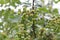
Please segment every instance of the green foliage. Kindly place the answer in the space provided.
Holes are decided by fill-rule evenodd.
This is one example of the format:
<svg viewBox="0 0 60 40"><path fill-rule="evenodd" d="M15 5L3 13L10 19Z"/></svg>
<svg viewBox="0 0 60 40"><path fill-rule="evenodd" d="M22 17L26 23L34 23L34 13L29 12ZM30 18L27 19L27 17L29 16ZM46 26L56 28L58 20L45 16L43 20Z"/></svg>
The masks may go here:
<svg viewBox="0 0 60 40"><path fill-rule="evenodd" d="M60 0L54 0L55 4L56 3L60 2Z"/></svg>
<svg viewBox="0 0 60 40"><path fill-rule="evenodd" d="M10 3L10 5L15 6L15 3L19 4L22 3L18 0L0 0L0 4L3 4Z"/></svg>
<svg viewBox="0 0 60 40"><path fill-rule="evenodd" d="M39 13L40 12L45 12L43 13L49 12L47 8L45 7L40 7L42 8L38 8Z"/></svg>
<svg viewBox="0 0 60 40"><path fill-rule="evenodd" d="M33 9L27 10L27 8L25 5L22 12L19 8L18 12L13 12L15 11L9 8L5 10L1 10L0 13L0 20L3 20L1 21L0 22L0 40L59 40L60 38L59 39L60 35L60 15L58 13L58 9L52 9L52 5L51 5L48 7L45 6L47 5L44 5L44 0L41 0L44 6L37 8L32 10ZM18 0L13 0L9 1L11 0L7 0L3 1L5 0L0 0L0 4L2 4L2 5L7 3L11 3L9 4L15 7L16 7L15 4L16 3L18 4L22 3ZM48 19L44 17L47 16L51 18L52 19ZM55 0L53 1L56 2ZM59 2L60 0L57 1ZM49 15L50 14L52 15Z"/></svg>

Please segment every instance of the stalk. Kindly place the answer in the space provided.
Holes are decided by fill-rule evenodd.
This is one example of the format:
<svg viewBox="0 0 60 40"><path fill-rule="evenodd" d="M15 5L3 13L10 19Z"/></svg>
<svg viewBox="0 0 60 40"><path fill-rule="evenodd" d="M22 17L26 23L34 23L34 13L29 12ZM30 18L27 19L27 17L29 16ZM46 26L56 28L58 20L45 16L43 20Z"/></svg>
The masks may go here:
<svg viewBox="0 0 60 40"><path fill-rule="evenodd" d="M34 40L36 38L35 27L35 21L33 19L32 29L33 31L32 32ZM34 4L35 0L33 0L32 7L32 13L34 16L34 10L33 12L34 8ZM33 16L33 18L34 18L34 17Z"/></svg>

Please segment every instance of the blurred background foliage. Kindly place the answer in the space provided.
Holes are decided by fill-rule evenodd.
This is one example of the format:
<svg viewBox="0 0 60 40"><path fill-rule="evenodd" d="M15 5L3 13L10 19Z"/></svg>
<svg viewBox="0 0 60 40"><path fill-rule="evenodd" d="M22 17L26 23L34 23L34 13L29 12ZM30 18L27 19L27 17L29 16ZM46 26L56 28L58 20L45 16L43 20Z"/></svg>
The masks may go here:
<svg viewBox="0 0 60 40"><path fill-rule="evenodd" d="M58 3L60 0L55 1L57 0L48 0L48 2L45 6L45 0L41 0L37 1L38 0L32 0L33 1L35 2L33 3L28 2L31 1L29 0L28 0L25 2L21 2L21 0L0 0L0 9L1 7L0 12L0 40L60 40L60 16L57 8L53 9L53 7L52 9L53 3ZM22 8L20 7L22 4ZM32 7L34 6L34 10ZM33 5L31 4L35 4ZM31 9L28 9L29 8Z"/></svg>

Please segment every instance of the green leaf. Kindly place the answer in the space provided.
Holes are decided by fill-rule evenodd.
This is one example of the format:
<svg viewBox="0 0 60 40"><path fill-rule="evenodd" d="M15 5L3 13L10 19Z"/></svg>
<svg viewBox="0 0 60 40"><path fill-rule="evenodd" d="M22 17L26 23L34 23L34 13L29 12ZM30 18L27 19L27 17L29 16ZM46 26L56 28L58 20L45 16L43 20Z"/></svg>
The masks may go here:
<svg viewBox="0 0 60 40"><path fill-rule="evenodd" d="M5 3L4 0L0 0L0 4L4 4Z"/></svg>
<svg viewBox="0 0 60 40"><path fill-rule="evenodd" d="M58 9L54 9L53 11L54 13L58 13Z"/></svg>
<svg viewBox="0 0 60 40"><path fill-rule="evenodd" d="M53 9L53 10L52 14L58 16L59 14L58 13L58 9Z"/></svg>
<svg viewBox="0 0 60 40"><path fill-rule="evenodd" d="M49 12L47 8L46 7L42 7L37 9L41 12L46 12L44 13Z"/></svg>
<svg viewBox="0 0 60 40"><path fill-rule="evenodd" d="M15 2L16 3L20 4L21 2L18 0L0 0L0 4L3 4L10 3L10 5L15 6Z"/></svg>
<svg viewBox="0 0 60 40"><path fill-rule="evenodd" d="M60 0L54 0L55 4L56 3L60 2Z"/></svg>
<svg viewBox="0 0 60 40"><path fill-rule="evenodd" d="M19 4L22 3L18 0L12 0L10 3L10 5L15 6L15 3Z"/></svg>

